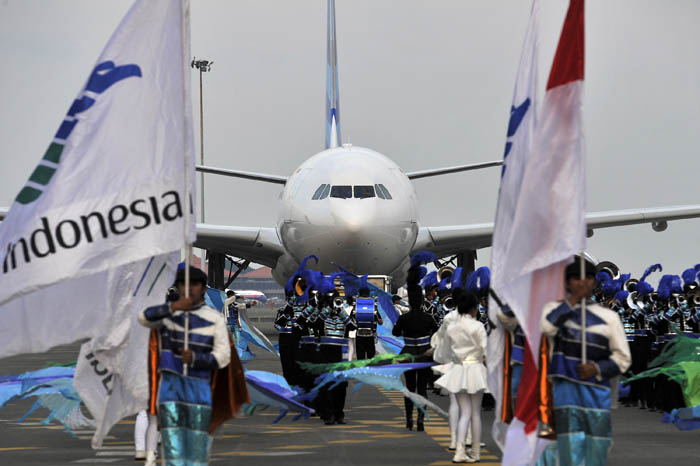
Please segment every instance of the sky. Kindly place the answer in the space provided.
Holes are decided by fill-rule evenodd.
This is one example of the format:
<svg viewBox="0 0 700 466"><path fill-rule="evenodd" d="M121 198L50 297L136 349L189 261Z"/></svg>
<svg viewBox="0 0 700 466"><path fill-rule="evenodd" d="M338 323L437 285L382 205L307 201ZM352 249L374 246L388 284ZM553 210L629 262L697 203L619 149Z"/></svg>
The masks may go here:
<svg viewBox="0 0 700 466"><path fill-rule="evenodd" d="M530 9L529 0L336 0L342 140L384 153L407 171L501 159L517 67ZM586 5L586 71L584 108L588 212L700 203L700 59L698 55L700 2L689 0L591 0ZM191 0L191 50L197 58L215 61L203 84L205 165L288 176L307 158L324 149L326 0ZM79 92L113 30L131 5L132 1L77 1L0 0L0 191L0 206L8 207L43 154L70 105ZM656 233L647 225L598 230L588 241L588 251L600 260L610 260L637 278L649 264L660 262L665 272L678 274L700 261L699 219L671 222L666 232ZM493 222L498 190L499 168L416 180L421 226ZM206 174L205 209L207 223L243 226L275 226L281 186ZM544 88L568 2L561 0L541 0L539 86ZM199 146L199 75L193 70L193 102L197 150ZM479 250L477 266L488 265L489 249Z"/></svg>

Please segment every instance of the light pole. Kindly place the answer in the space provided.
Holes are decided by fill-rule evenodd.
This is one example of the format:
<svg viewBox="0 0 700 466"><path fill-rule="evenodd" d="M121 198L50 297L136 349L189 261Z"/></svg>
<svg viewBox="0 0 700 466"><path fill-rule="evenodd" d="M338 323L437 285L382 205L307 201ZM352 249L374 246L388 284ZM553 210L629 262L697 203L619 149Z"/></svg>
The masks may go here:
<svg viewBox="0 0 700 466"><path fill-rule="evenodd" d="M202 76L203 72L209 72L214 62L206 60L196 60L196 56L191 63L191 67L199 70L200 104L200 164L204 166L204 151L203 122L203 95ZM200 192L200 198L201 220L203 224L205 220L204 195L204 173L201 173ZM202 268L205 266L202 262Z"/></svg>
<svg viewBox="0 0 700 466"><path fill-rule="evenodd" d="M203 60L196 60L195 56L191 63L191 67L199 70L200 104L200 164L204 166L204 151L203 120L203 96L202 73L210 71L213 61ZM201 173L200 186L200 200L201 222L204 223L205 219L204 188L204 173ZM206 255L204 249L201 252L201 269L205 270Z"/></svg>

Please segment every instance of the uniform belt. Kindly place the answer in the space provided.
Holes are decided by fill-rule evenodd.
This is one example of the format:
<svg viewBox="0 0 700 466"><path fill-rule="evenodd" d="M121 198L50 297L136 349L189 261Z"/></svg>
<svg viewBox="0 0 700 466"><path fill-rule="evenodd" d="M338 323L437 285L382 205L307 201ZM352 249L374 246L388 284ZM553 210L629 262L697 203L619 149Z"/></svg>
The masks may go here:
<svg viewBox="0 0 700 466"><path fill-rule="evenodd" d="M627 341L634 341L635 337L635 335L629 334L627 334L626 337Z"/></svg>
<svg viewBox="0 0 700 466"><path fill-rule="evenodd" d="M300 339L300 344L316 344L316 338L313 336L302 336Z"/></svg>
<svg viewBox="0 0 700 466"><path fill-rule="evenodd" d="M281 333L292 333L292 328L290 327L283 327L277 326L278 331Z"/></svg>
<svg viewBox="0 0 700 466"><path fill-rule="evenodd" d="M639 329L634 331L634 335L639 336L647 336L647 331L645 330L639 330Z"/></svg>
<svg viewBox="0 0 700 466"><path fill-rule="evenodd" d="M424 336L422 337L414 338L408 337L404 337L404 346L422 346L429 345L430 343L430 336Z"/></svg>
<svg viewBox="0 0 700 466"><path fill-rule="evenodd" d="M337 345L341 346L347 344L347 342L345 338L340 337L326 336L322 336L320 342L323 346L323 344L330 345Z"/></svg>

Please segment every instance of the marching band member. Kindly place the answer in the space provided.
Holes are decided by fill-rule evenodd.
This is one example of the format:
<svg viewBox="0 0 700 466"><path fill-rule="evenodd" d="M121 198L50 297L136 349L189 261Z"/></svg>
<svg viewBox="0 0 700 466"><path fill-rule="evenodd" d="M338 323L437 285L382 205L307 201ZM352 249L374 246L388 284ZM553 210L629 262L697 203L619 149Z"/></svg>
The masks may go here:
<svg viewBox="0 0 700 466"><path fill-rule="evenodd" d="M415 356L424 355L430 348L430 337L438 330L433 318L422 311L423 297L421 289L417 284L417 279L414 285L409 284L408 291L409 311L399 317L392 330L393 335L403 337L405 344L400 354L411 354ZM428 380L431 375L428 369L407 371L405 375L406 387L410 391L426 397ZM404 398L406 417L406 429L413 430L413 401L408 398ZM419 409L417 417L417 431L424 431L424 412Z"/></svg>
<svg viewBox="0 0 700 466"><path fill-rule="evenodd" d="M628 369L631 362L630 351L622 324L616 313L592 302L586 304L586 361L581 361L581 298L591 299L595 285L595 267L587 260L585 266L585 279L580 279L580 265L578 257L575 262L566 267L564 276L568 297L562 302L553 302L546 305L543 311L541 325L543 334L553 341L553 350L550 356L549 377L553 384L553 399L559 461L561 465L604 465L611 445L610 392L610 380Z"/></svg>
<svg viewBox="0 0 700 466"><path fill-rule="evenodd" d="M158 399L158 412L166 464L181 464L188 463L207 464L211 440L208 434L212 413L212 393L210 383L212 372L228 365L231 357L228 331L222 313L204 304L207 278L205 272L191 266L190 271L190 297L185 297L184 269L177 271L176 282L181 297L172 303L150 307L140 313L138 322L147 327L159 329L159 371L160 379Z"/></svg>
<svg viewBox="0 0 700 466"><path fill-rule="evenodd" d="M376 355L375 342L377 333L377 324L382 325L383 323L381 316L378 311L375 299L370 296L370 291L368 287L363 287L359 289L359 295L355 300L355 304L352 313L357 327L355 341L355 349L358 360L372 358Z"/></svg>

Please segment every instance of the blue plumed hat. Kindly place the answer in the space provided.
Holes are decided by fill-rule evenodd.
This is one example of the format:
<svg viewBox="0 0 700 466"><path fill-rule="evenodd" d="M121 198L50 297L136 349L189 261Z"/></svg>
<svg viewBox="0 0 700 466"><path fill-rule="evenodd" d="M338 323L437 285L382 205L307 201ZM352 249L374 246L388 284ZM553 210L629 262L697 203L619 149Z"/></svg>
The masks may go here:
<svg viewBox="0 0 700 466"><path fill-rule="evenodd" d="M653 288L648 282L644 281L640 281L637 285L635 289L636 292L639 297L643 297L648 295L654 292Z"/></svg>
<svg viewBox="0 0 700 466"><path fill-rule="evenodd" d="M700 270L700 264L696 264L694 268L688 268L682 273L682 277L684 282L684 291L690 291L696 289L698 286L696 279Z"/></svg>
<svg viewBox="0 0 700 466"><path fill-rule="evenodd" d="M428 290L432 287L438 285L437 276L437 271L433 271L429 273L423 278L423 279L421 283L422 289L423 287L426 291Z"/></svg>
<svg viewBox="0 0 700 466"><path fill-rule="evenodd" d="M646 269L636 286L635 290L639 297L643 297L653 292L654 292L654 288L647 282L645 280L650 274L654 272L663 270L661 264L653 264Z"/></svg>
<svg viewBox="0 0 700 466"><path fill-rule="evenodd" d="M422 265L428 263L436 261L437 259L436 255L430 252L426 251L418 251L412 255L410 261L411 267L418 265Z"/></svg>
<svg viewBox="0 0 700 466"><path fill-rule="evenodd" d="M335 290L335 285L333 277L322 275L318 278L317 287L317 291L321 294L327 295L333 293Z"/></svg>
<svg viewBox="0 0 700 466"><path fill-rule="evenodd" d="M459 267L455 268L451 277L451 289L462 288L464 285L463 280L463 276L464 270L462 267Z"/></svg>
<svg viewBox="0 0 700 466"><path fill-rule="evenodd" d="M652 273L658 271L663 271L661 264L653 264L646 269L644 273L640 279L640 282L645 281L646 277L650 275Z"/></svg>
<svg viewBox="0 0 700 466"><path fill-rule="evenodd" d="M614 299L620 303L624 303L628 297L629 296L629 292L625 290L620 290L615 294Z"/></svg>
<svg viewBox="0 0 700 466"><path fill-rule="evenodd" d="M484 266L479 268L468 275L465 286L467 289L479 295L485 295L488 291L490 287L490 271L488 267Z"/></svg>

